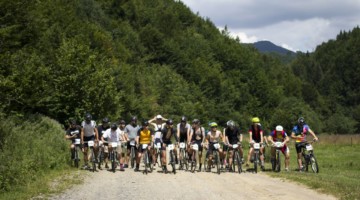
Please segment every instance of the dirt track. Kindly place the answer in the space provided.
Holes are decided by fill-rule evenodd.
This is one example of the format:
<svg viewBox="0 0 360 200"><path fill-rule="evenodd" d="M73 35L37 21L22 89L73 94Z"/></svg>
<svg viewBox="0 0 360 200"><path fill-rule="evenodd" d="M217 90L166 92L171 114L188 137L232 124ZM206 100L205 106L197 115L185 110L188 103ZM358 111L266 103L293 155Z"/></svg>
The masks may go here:
<svg viewBox="0 0 360 200"><path fill-rule="evenodd" d="M197 172L193 173L182 171L177 171L176 175L172 174L165 174L158 172L159 167L153 172L147 175L140 172L135 172L131 169L128 169L124 172L117 171L114 173L104 170L97 172L85 172L89 175L85 179L84 184L76 186L59 195L53 197L50 199L87 199L149 199L153 200L162 199L233 199L284 199L288 200L293 199L325 199L323 200L335 199L335 197L327 195L321 194L302 185L267 176L265 171L255 174L248 172L240 174L226 172L219 175L212 172Z"/></svg>

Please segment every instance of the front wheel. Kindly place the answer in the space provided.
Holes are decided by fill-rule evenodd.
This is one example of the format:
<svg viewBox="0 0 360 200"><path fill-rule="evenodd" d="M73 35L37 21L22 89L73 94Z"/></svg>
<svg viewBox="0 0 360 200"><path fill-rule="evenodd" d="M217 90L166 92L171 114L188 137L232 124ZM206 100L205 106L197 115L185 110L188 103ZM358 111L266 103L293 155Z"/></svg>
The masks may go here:
<svg viewBox="0 0 360 200"><path fill-rule="evenodd" d="M259 158L258 158L259 156L258 152L255 152L254 161L254 170L256 174L258 171L258 166L259 162L258 164Z"/></svg>
<svg viewBox="0 0 360 200"><path fill-rule="evenodd" d="M317 161L314 155L310 155L310 164L312 169L314 173L319 173L319 169Z"/></svg>
<svg viewBox="0 0 360 200"><path fill-rule="evenodd" d="M275 168L275 172L280 172L281 168L281 164L280 153L278 150L276 153Z"/></svg>
<svg viewBox="0 0 360 200"><path fill-rule="evenodd" d="M170 160L172 168L173 173L176 174L176 168L175 164L174 153L172 149L170 152Z"/></svg>
<svg viewBox="0 0 360 200"><path fill-rule="evenodd" d="M131 168L134 168L135 166L135 149L132 145L131 150L131 155L130 153L131 157Z"/></svg>
<svg viewBox="0 0 360 200"><path fill-rule="evenodd" d="M239 152L235 152L235 156L238 167L238 173L240 174L242 171L242 159L240 157ZM234 167L234 172L235 170L235 165ZM234 163L235 163L234 159L233 162Z"/></svg>
<svg viewBox="0 0 360 200"><path fill-rule="evenodd" d="M217 169L217 173L220 174L220 162L219 153L217 150L215 153L214 159L215 157L216 167Z"/></svg>

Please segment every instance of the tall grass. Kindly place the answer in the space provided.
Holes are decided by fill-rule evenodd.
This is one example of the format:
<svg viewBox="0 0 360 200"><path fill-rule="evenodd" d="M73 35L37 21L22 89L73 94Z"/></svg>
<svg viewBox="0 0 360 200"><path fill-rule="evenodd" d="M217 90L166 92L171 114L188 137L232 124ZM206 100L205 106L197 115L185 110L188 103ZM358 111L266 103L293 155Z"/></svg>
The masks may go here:
<svg viewBox="0 0 360 200"><path fill-rule="evenodd" d="M64 132L59 123L46 117L39 115L34 115L26 117L11 117L0 120L0 178L0 198L5 197L21 198L18 196L8 194L18 193L25 190L33 183L57 170L61 170L69 167L67 162L69 159L69 154L68 145L64 139ZM41 187L37 189L41 192Z"/></svg>

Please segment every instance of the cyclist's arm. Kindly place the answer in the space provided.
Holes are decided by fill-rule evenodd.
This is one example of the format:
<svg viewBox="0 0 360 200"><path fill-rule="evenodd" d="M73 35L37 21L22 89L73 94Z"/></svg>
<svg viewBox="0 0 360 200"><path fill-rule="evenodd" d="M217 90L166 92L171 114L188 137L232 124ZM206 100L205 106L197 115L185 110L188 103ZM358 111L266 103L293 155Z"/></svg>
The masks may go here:
<svg viewBox="0 0 360 200"><path fill-rule="evenodd" d="M308 131L313 137L315 140L319 140L318 139L315 133L309 128Z"/></svg>
<svg viewBox="0 0 360 200"><path fill-rule="evenodd" d="M294 131L293 133L292 131L291 136L292 139L298 139L303 137L300 135L296 136Z"/></svg>
<svg viewBox="0 0 360 200"><path fill-rule="evenodd" d="M177 138L181 137L180 136L180 127L181 126L177 127L176 134Z"/></svg>
<svg viewBox="0 0 360 200"><path fill-rule="evenodd" d="M81 141L83 144L84 140L84 128L81 128Z"/></svg>
<svg viewBox="0 0 360 200"><path fill-rule="evenodd" d="M187 130L187 137L188 139L186 140L191 141L191 127L188 127Z"/></svg>
<svg viewBox="0 0 360 200"><path fill-rule="evenodd" d="M270 134L268 137L268 141L272 142L270 143L273 144L274 144L273 138Z"/></svg>
<svg viewBox="0 0 360 200"><path fill-rule="evenodd" d="M287 144L290 140L291 139L287 136L286 135L284 142L284 144Z"/></svg>
<svg viewBox="0 0 360 200"><path fill-rule="evenodd" d="M260 141L262 145L264 142L263 131L260 131L260 134L261 140Z"/></svg>
<svg viewBox="0 0 360 200"><path fill-rule="evenodd" d="M249 143L253 143L252 134L251 130L250 132L249 130Z"/></svg>
<svg viewBox="0 0 360 200"><path fill-rule="evenodd" d="M96 127L94 128L95 136L96 141L99 141L99 137L97 128Z"/></svg>

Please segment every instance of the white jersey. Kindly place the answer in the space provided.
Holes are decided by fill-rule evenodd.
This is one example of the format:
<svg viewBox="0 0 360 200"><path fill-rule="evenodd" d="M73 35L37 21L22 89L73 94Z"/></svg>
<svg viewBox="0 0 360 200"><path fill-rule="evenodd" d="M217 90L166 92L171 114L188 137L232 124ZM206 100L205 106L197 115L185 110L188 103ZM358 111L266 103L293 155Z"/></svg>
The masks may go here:
<svg viewBox="0 0 360 200"><path fill-rule="evenodd" d="M115 131L110 128L111 129L107 129L103 134L103 137L104 139L107 138L107 140L109 143L114 142L120 142L121 134L121 132L119 128L118 127Z"/></svg>
<svg viewBox="0 0 360 200"><path fill-rule="evenodd" d="M165 123L161 124L152 123L152 124L154 127L154 134L155 132L154 137L156 139L161 139L162 134L161 131L165 126L166 125Z"/></svg>
<svg viewBox="0 0 360 200"><path fill-rule="evenodd" d="M84 136L86 137L90 137L95 135L95 131L94 130L96 127L96 122L92 120L91 120L89 124L87 124L84 120L81 125L84 131Z"/></svg>

